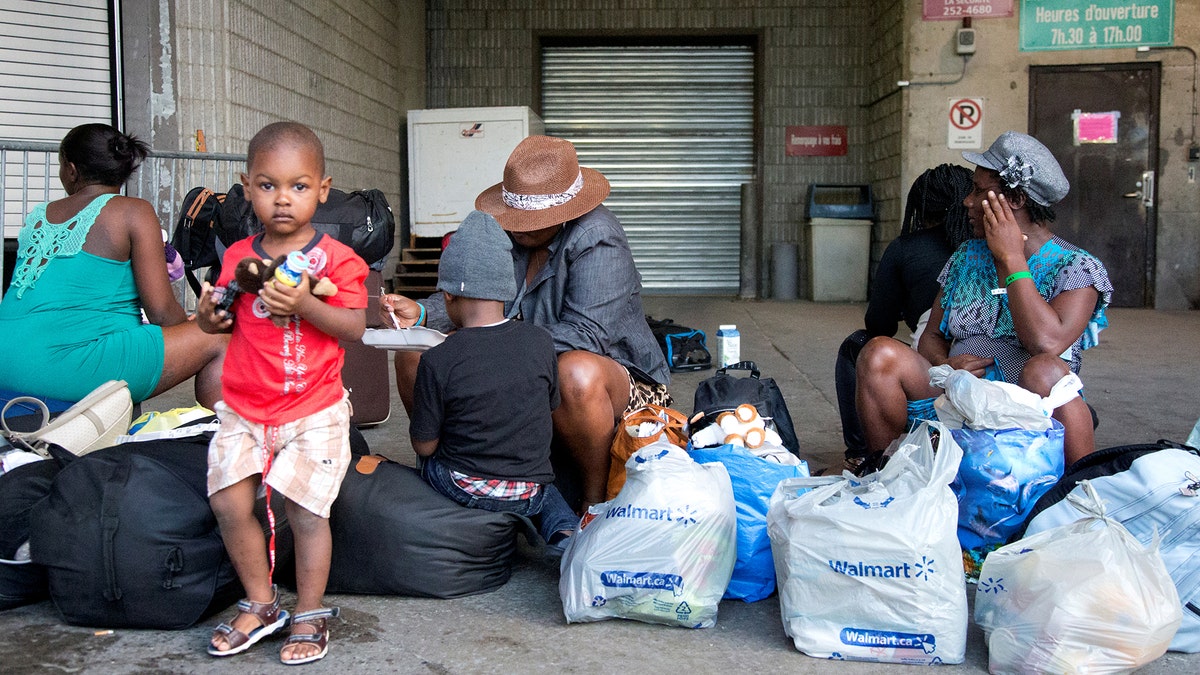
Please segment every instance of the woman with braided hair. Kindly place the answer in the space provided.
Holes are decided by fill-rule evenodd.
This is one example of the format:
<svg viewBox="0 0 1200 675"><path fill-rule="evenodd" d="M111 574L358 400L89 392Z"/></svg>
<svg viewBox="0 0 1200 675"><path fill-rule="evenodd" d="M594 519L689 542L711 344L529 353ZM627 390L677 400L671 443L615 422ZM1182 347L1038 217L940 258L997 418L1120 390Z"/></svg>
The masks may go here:
<svg viewBox="0 0 1200 675"><path fill-rule="evenodd" d="M925 171L913 182L907 197L901 234L888 245L877 267L865 316L865 330L856 330L842 344L835 367L837 394L846 450L845 468L856 471L868 453L855 405L856 363L859 352L869 339L879 336L892 337L896 335L900 320L912 331L911 345L915 348L939 286L936 279L953 251L972 236L972 229L963 200L972 189L972 172L965 167L949 164L943 164Z"/></svg>

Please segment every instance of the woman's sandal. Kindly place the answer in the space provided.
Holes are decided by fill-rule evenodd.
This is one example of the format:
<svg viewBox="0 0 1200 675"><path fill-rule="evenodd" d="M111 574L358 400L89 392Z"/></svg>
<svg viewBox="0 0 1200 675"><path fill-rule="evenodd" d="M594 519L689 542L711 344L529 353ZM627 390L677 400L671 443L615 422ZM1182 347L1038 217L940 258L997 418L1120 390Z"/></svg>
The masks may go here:
<svg viewBox="0 0 1200 675"><path fill-rule="evenodd" d="M341 609L334 607L317 609L297 614L292 620L291 632L281 647L280 662L286 665L299 665L316 661L324 658L328 651L329 634L327 620L339 616ZM289 647L302 644L313 644L319 648L319 652L310 656L292 659L288 659L283 656L283 651ZM317 629L312 633L296 633L295 628L300 624L311 626Z"/></svg>
<svg viewBox="0 0 1200 675"><path fill-rule="evenodd" d="M261 640L287 625L290 617L288 612L280 608L280 597L277 587L272 585L274 600L269 603L254 602L244 599L237 603L238 613L254 615L261 624L248 634L236 629L230 624L222 623L215 628L207 650L210 655L217 657L229 656L243 652ZM218 650L213 641L222 637L228 645L228 649Z"/></svg>

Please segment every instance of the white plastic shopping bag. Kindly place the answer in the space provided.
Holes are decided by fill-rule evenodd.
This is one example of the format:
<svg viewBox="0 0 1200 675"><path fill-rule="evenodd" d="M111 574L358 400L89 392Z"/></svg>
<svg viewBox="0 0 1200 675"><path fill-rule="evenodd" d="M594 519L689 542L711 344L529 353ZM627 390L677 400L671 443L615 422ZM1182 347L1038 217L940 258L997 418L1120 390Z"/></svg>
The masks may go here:
<svg viewBox="0 0 1200 675"><path fill-rule="evenodd" d="M720 463L698 464L682 449L662 439L636 451L626 463L627 480L614 500L592 506L569 543L562 560L559 590L567 622L583 622L619 618L693 628L712 627L716 622L718 606L731 577L736 555L736 510L728 471Z"/></svg>
<svg viewBox="0 0 1200 675"><path fill-rule="evenodd" d="M1082 495L1073 492L1066 498L1081 511L1081 520L1036 534L991 552L984 561L975 600L975 618L987 635L991 673L1053 672L1058 673L1128 673L1165 654L1183 617L1176 589L1159 554L1157 539L1145 547L1118 522L1106 516L1102 500L1088 480L1082 480Z"/></svg>
<svg viewBox="0 0 1200 675"><path fill-rule="evenodd" d="M952 429L962 428L999 430L1013 428L1032 430L1045 430L1051 427L1050 417L1055 409L1077 397L1083 384L1075 373L1067 373L1053 387L1046 398L1012 383L982 379L967 371L954 369L947 365L929 368L930 384L944 389L944 393L935 400L934 405L939 420Z"/></svg>
<svg viewBox="0 0 1200 675"><path fill-rule="evenodd" d="M956 533L958 503L949 486L961 459L961 451L943 424L923 423L900 441L899 448L882 470L859 479L846 475L821 486L822 479L790 479L782 482L772 498L767 519L776 569L784 629L801 652L816 657L914 664L961 663L965 655L968 610L961 554ZM935 452L929 432L938 431L938 448Z"/></svg>

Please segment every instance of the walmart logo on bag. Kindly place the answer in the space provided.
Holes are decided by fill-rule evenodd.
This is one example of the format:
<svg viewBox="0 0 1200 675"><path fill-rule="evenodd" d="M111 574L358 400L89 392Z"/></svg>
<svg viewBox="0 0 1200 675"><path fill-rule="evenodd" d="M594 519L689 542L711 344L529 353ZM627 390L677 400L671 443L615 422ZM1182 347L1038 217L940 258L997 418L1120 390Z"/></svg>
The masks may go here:
<svg viewBox="0 0 1200 675"><path fill-rule="evenodd" d="M914 634L899 632L852 628L848 627L841 629L840 638L843 644L859 647L876 647L902 649L921 649L926 655L936 652L936 640L933 634Z"/></svg>
<svg viewBox="0 0 1200 675"><path fill-rule="evenodd" d="M682 528L697 523L697 510L690 505L668 508L646 508L631 504L608 508L604 515L605 518L624 518L678 523Z"/></svg>
<svg viewBox="0 0 1200 675"><path fill-rule="evenodd" d="M671 590L676 597L682 595L684 588L684 581L681 575L649 572L637 572L618 570L601 571L600 578L601 584L607 587L621 587L656 590Z"/></svg>
<svg viewBox="0 0 1200 675"><path fill-rule="evenodd" d="M855 577L900 578L918 578L928 581L931 574L936 573L934 561L923 555L921 561L914 563L880 564L872 564L861 561L829 560L828 564L831 569L837 573Z"/></svg>

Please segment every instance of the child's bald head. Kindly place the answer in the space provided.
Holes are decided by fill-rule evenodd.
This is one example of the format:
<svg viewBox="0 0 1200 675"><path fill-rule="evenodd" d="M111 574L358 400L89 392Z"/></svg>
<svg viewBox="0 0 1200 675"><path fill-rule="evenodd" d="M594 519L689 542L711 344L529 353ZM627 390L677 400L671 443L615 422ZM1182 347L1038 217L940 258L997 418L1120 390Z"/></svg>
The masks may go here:
<svg viewBox="0 0 1200 675"><path fill-rule="evenodd" d="M252 174L255 162L261 153L283 146L307 148L312 152L318 164L320 176L325 176L325 158L323 145L315 133L309 128L301 123L289 121L271 123L262 129L250 140L247 156L247 171Z"/></svg>

